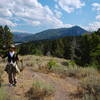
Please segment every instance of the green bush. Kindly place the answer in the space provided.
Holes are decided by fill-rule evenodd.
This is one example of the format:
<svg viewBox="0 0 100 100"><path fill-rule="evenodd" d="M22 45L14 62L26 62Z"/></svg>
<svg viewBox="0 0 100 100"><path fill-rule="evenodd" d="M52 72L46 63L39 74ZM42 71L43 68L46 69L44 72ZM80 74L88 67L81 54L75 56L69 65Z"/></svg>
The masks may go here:
<svg viewBox="0 0 100 100"><path fill-rule="evenodd" d="M47 65L49 70L53 68L51 67L55 67L56 65L56 60L55 62L52 58L48 63Z"/></svg>
<svg viewBox="0 0 100 100"><path fill-rule="evenodd" d="M75 61L70 60L69 62L68 62L70 66L74 67L76 65Z"/></svg>
<svg viewBox="0 0 100 100"><path fill-rule="evenodd" d="M90 66L98 70L100 70L100 65L95 62L93 62L93 63L88 66Z"/></svg>
<svg viewBox="0 0 100 100"><path fill-rule="evenodd" d="M39 56L42 55L43 55L43 54L42 50L38 49L33 49L32 52L32 54L39 55Z"/></svg>

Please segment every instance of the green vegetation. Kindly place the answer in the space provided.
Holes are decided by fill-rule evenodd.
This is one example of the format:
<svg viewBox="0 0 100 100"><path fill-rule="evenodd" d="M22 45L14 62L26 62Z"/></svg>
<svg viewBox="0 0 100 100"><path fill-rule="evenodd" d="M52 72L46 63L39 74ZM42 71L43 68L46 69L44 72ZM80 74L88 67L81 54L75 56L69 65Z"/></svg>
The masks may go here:
<svg viewBox="0 0 100 100"><path fill-rule="evenodd" d="M51 67L55 67L56 65L56 63L52 58L48 63L47 65L49 70L53 68Z"/></svg>
<svg viewBox="0 0 100 100"><path fill-rule="evenodd" d="M49 97L47 96L53 95L51 94L55 91L54 90L53 86L48 83L44 83L46 82L36 80L36 81L33 82L33 86L26 94L26 96L30 99L28 100L33 100L33 99L37 100L44 99L44 97Z"/></svg>
<svg viewBox="0 0 100 100"><path fill-rule="evenodd" d="M2 87L1 89L0 87L0 100L7 100L7 95Z"/></svg>
<svg viewBox="0 0 100 100"><path fill-rule="evenodd" d="M48 55L48 51L49 52L49 56L50 55L63 58L70 59L77 64L84 67L85 66L95 65L95 68L96 66L99 70L100 66L99 67L100 63L100 60L99 62L100 56L100 30L99 30L95 32L90 34L85 34L81 36L72 37L70 36L71 37L66 37L54 40L45 40L32 42L21 44L23 45L20 45L19 49L19 53L24 55L25 54L35 54Z"/></svg>
<svg viewBox="0 0 100 100"><path fill-rule="evenodd" d="M100 47L99 49L100 43L100 34L99 36L100 32L100 31L96 31L98 32L95 32L91 34L85 34L82 36L80 41L79 42L79 47L76 54L77 55L76 60L77 63L81 65L87 65L95 63L93 64L98 65L100 64L99 60L100 58ZM96 34L97 33L99 34Z"/></svg>
<svg viewBox="0 0 100 100"><path fill-rule="evenodd" d="M39 56L43 55L41 50L37 49L33 49L32 53L36 55L40 55Z"/></svg>
<svg viewBox="0 0 100 100"><path fill-rule="evenodd" d="M13 43L13 35L10 30L8 26L6 25L7 26L2 27L4 26L0 26L0 54L3 53L7 52L7 48L8 49L10 44Z"/></svg>

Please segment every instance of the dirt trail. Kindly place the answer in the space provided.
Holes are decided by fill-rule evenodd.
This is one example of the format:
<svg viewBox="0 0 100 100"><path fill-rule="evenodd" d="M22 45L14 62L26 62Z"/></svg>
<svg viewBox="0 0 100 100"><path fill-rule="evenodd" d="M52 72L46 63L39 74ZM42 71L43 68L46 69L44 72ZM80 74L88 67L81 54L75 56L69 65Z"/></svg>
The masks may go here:
<svg viewBox="0 0 100 100"><path fill-rule="evenodd" d="M4 80L3 85L9 96L10 97L14 96L13 97L13 99L11 100L27 100L29 99L25 97L25 94L32 86L33 81L39 79L39 80L43 80L48 82L53 85L54 89L55 87L55 91L54 95L51 100L73 100L71 99L70 99L69 95L70 93L75 91L77 87L77 80L70 78L62 79L56 76L54 73L46 74L38 72L31 71L33 70L30 67L28 68L29 67L25 68L23 72L21 72L18 76L18 80L17 78L18 83L16 87L10 87L6 84L8 84L7 75L5 72L3 76L4 78Z"/></svg>

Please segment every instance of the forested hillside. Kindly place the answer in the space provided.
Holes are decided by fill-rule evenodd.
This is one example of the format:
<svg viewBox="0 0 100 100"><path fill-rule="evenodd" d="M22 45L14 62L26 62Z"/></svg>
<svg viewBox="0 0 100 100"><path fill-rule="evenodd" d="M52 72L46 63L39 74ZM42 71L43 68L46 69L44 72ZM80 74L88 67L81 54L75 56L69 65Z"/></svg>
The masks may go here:
<svg viewBox="0 0 100 100"><path fill-rule="evenodd" d="M76 36L76 37L74 36L66 37L54 40L46 40L31 42L22 44L21 46L20 44L19 53L22 54L29 54L46 55L50 55L58 57L64 57L62 58L70 59L74 60L77 64L82 65L87 65L92 63L93 64L99 65L100 63L99 61L100 57L100 30L97 31L91 34L84 34L80 36Z"/></svg>

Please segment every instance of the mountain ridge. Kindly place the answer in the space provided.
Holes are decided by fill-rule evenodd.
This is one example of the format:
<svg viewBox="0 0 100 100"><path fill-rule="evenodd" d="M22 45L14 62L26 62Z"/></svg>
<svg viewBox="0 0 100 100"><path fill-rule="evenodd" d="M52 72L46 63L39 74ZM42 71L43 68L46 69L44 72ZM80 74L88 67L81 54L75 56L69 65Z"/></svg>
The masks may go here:
<svg viewBox="0 0 100 100"><path fill-rule="evenodd" d="M38 33L33 34L29 33L30 34L26 33L22 33L21 35L19 34L15 34L14 32L14 41L17 42L27 42L31 41L46 40L50 40L64 37L69 36L79 36L85 33L90 33L88 31L84 29L79 26L74 26L70 28L64 28L50 29L45 30Z"/></svg>

